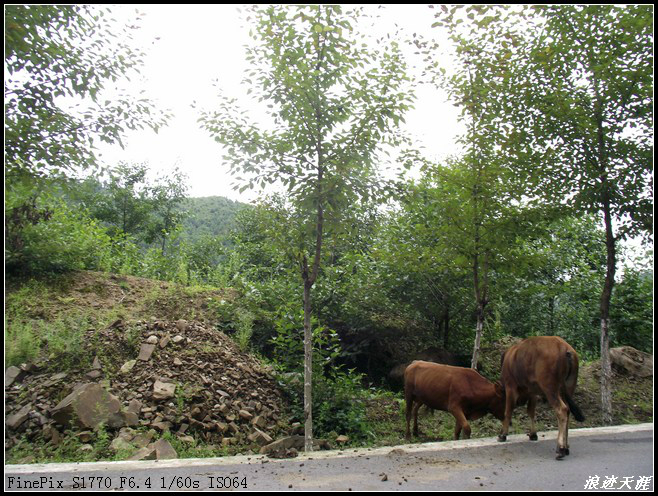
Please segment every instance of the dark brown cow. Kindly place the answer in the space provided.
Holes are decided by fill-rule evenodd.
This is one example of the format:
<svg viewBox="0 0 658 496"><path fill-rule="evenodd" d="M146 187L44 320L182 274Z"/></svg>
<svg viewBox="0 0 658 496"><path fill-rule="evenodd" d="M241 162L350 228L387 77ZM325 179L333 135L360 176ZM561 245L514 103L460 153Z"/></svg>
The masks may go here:
<svg viewBox="0 0 658 496"><path fill-rule="evenodd" d="M578 377L578 356L574 349L562 338L554 336L539 336L526 339L508 349L503 357L501 379L505 389L506 401L505 415L499 440L505 442L513 410L515 406L527 403L527 410L531 420L529 440L537 440L535 420L536 397L543 394L555 411L558 419L557 460L569 454L568 435L568 427L569 413L572 412L577 421L584 421L584 416L572 399Z"/></svg>
<svg viewBox="0 0 658 496"><path fill-rule="evenodd" d="M464 438L470 438L471 430L468 421L478 419L490 412L499 419L503 421L505 404L504 391L499 383L494 384L490 382L473 369L445 365L422 361L414 361L407 368L404 375L405 387L406 415L406 438L410 440L410 421L413 408L414 422L414 435L418 437L418 410L421 405L451 413L456 419L454 434L454 439L459 439L460 433L464 431Z"/></svg>

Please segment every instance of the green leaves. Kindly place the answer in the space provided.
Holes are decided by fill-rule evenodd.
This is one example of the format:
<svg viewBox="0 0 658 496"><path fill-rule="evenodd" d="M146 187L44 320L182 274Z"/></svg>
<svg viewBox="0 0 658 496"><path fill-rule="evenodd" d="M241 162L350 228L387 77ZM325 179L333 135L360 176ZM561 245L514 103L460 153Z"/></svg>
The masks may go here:
<svg viewBox="0 0 658 496"><path fill-rule="evenodd" d="M315 211L320 203L333 211L360 199L371 198L371 191L375 189L373 169L382 143L398 139L395 128L404 122L403 115L414 97L406 87L408 83L398 48L393 45L384 48L378 56L366 48L357 48L356 42L344 38L356 18L356 12L345 13L331 6L252 7L254 38L259 42L247 51L253 64L245 81L251 94L261 101L276 124L273 130L265 132L245 118L235 105L224 99L217 112L204 112L199 121L228 151L226 158L235 174L243 178L239 189L276 182L283 183L295 205Z"/></svg>
<svg viewBox="0 0 658 496"><path fill-rule="evenodd" d="M5 7L5 66L7 73L5 88L5 147L7 179L14 182L19 176L35 178L60 173L66 174L95 164L93 145L97 140L121 144L121 138L126 129L150 127L156 130L166 122L167 114L153 112L149 100L123 97L101 105L99 97L108 81L114 82L134 71L142 61L142 53L131 46L132 27L120 29L114 22L103 20L103 11L89 6L12 5ZM87 107L78 112L65 111L59 102L60 97L82 98ZM119 33L121 41L114 41Z"/></svg>

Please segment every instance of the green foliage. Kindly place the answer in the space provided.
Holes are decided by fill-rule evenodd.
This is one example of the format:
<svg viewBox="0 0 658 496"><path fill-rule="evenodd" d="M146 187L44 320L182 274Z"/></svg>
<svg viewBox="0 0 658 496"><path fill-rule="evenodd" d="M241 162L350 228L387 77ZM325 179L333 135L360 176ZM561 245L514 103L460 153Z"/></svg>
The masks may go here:
<svg viewBox="0 0 658 496"><path fill-rule="evenodd" d="M229 237L230 232L236 225L236 217L240 211L251 206L219 196L208 197L186 198L181 207L185 209L188 213L182 221L182 235L185 240L194 243L202 239L225 239Z"/></svg>
<svg viewBox="0 0 658 496"><path fill-rule="evenodd" d="M17 365L21 363L34 360L43 356L47 357L49 370L57 371L68 370L74 367L84 367L84 363L91 364L91 360L85 351L83 335L89 328L89 321L87 317L82 315L71 315L51 322L15 317L6 322L5 341L5 354L8 365Z"/></svg>
<svg viewBox="0 0 658 496"><path fill-rule="evenodd" d="M590 358L599 355L598 311L600 290L605 276L605 247L602 241L604 234L594 217L564 217L546 225L541 235L519 240L518 251L524 257L517 259L517 270L509 275L504 282L503 321L507 334L523 337L534 335L557 335L563 337L583 355Z"/></svg>
<svg viewBox="0 0 658 496"><path fill-rule="evenodd" d="M40 340L34 328L34 324L30 322L16 322L11 326L5 314L5 332L4 336L5 348L5 365L10 366L12 365L17 366L22 363L34 361L38 356L40 351Z"/></svg>
<svg viewBox="0 0 658 496"><path fill-rule="evenodd" d="M341 353L341 344L337 333L321 325L314 317L312 321L313 335L313 416L314 432L321 436L336 433L346 434L354 439L363 439L369 430L365 418L365 405L366 391L362 388L363 376L352 369L348 370L338 363ZM274 363L278 373L279 382L288 398L293 419L303 421L303 378L304 356L303 333L303 313L291 303L287 308L282 308L276 323L276 335L272 339Z"/></svg>
<svg viewBox="0 0 658 496"><path fill-rule="evenodd" d="M545 20L546 35L533 40L526 66L524 82L532 80L532 88L519 84L519 96L524 99L514 106L518 117L534 132L525 138L533 141L532 160L526 155L522 160L528 165L536 168L535 173L542 181L535 181L543 190L547 198L568 198L569 204L589 212L600 212L606 207L617 221L618 237L652 233L653 75L653 7L648 5L622 6L570 6L536 7L539 18Z"/></svg>
<svg viewBox="0 0 658 496"><path fill-rule="evenodd" d="M237 318L235 338L239 346L242 351L248 351L250 340L253 334L254 320L254 315L248 310L241 309L238 313Z"/></svg>
<svg viewBox="0 0 658 496"><path fill-rule="evenodd" d="M110 178L102 183L95 178L87 179L82 191L76 195L81 203L89 205L92 213L96 218L108 226L110 234L115 237L121 234L141 238L148 229L152 206L149 200L149 189L145 178L149 167L145 164L135 164L119 163L110 173Z"/></svg>
<svg viewBox="0 0 658 496"><path fill-rule="evenodd" d="M147 179L149 169L147 164L130 164L122 162L110 170L109 178L103 181L95 177L88 178L77 191L68 194L73 202L88 206L93 216L103 222L107 227L111 236L115 237L123 235L130 236L146 244L159 243L163 252L167 241L174 237L187 213L180 208L185 200L186 176L176 169L169 175L161 176L153 182Z"/></svg>
<svg viewBox="0 0 658 496"><path fill-rule="evenodd" d="M135 72L142 62L143 53L132 45L134 25L120 28L111 18L107 9L94 6L10 5L5 8L5 131L6 177L13 182L29 177L33 178L56 174L70 174L95 163L93 146L98 140L119 144L126 129L149 127L157 130L168 118L155 112L149 99L123 96L110 101L102 97L107 84ZM74 113L66 108L65 100L85 99L84 108Z"/></svg>
<svg viewBox="0 0 658 496"><path fill-rule="evenodd" d="M104 229L83 209L73 208L61 200L44 195L37 199L33 196L25 196L24 192L18 193L19 189L8 192L6 201L10 211L9 217L15 219L15 212L28 211L25 215L30 221L13 222L10 229L12 238L6 245L6 267L9 272L35 273L50 272L59 272L83 269L99 270L108 268L111 241Z"/></svg>
<svg viewBox="0 0 658 496"><path fill-rule="evenodd" d="M653 269L635 269L629 268L624 271L623 278L615 287L612 297L611 313L612 341L614 346L629 345L646 352L653 353Z"/></svg>

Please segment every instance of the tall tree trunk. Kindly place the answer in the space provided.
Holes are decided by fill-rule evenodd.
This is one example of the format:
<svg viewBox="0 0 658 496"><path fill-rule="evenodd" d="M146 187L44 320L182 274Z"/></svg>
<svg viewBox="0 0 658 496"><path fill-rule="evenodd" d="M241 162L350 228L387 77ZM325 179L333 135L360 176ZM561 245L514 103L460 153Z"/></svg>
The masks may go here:
<svg viewBox="0 0 658 496"><path fill-rule="evenodd" d="M606 275L605 281L600 303L601 325L600 354L601 352L601 395L603 423L606 425L612 425L612 375L610 358L609 353L609 312L616 268L616 253L610 208L609 193L607 188L607 184L604 184L604 200L603 205L606 235L607 262Z"/></svg>
<svg viewBox="0 0 658 496"><path fill-rule="evenodd" d="M324 170L322 150L318 144L318 160L317 193L318 201L316 221L316 235L315 250L312 265L309 269L307 257L305 255L302 262L302 278L304 282L304 405L305 427L305 452L311 452L313 448L312 421L312 352L313 348L312 341L311 316L311 289L317 278L319 271L323 238L324 219L323 196L323 182Z"/></svg>
<svg viewBox="0 0 658 496"><path fill-rule="evenodd" d="M486 251L483 256L482 271L482 280L480 280L480 256L476 253L473 258L473 267L474 289L476 304L476 312L477 316L475 341L474 346L471 364L471 368L476 369L478 362L484 325L485 313L485 308L488 302L487 296L488 292L488 255ZM479 234L477 234L476 241L476 247L479 242ZM479 228L476 232L479 233Z"/></svg>
<svg viewBox="0 0 658 496"><path fill-rule="evenodd" d="M476 333L473 353L472 357L471 368L476 369L478 362L481 345L481 340L483 332L484 322L484 316L485 302L479 300L477 306L477 314Z"/></svg>
<svg viewBox="0 0 658 496"><path fill-rule="evenodd" d="M308 452L312 451L313 436L312 429L313 426L312 421L312 340L311 317L311 289L312 285L307 277L304 283L304 299L303 303L304 307L304 407L305 429L305 451Z"/></svg>
<svg viewBox="0 0 658 496"><path fill-rule="evenodd" d="M609 310L614 281L616 266L615 240L612 223L611 202L611 188L608 178L608 157L604 125L603 101L600 95L600 85L596 71L592 68L593 78L593 84L595 95L595 115L597 127L597 148L598 164L600 171L601 202L604 218L606 238L606 277L600 303L601 333L600 339L601 367L601 388L602 420L605 425L612 425L612 375L609 351Z"/></svg>

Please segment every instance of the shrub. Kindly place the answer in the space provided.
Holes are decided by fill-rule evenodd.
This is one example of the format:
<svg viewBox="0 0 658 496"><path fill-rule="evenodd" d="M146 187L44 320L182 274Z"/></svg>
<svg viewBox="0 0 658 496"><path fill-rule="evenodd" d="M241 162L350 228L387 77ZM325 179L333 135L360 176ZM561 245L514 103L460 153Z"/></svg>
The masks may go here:
<svg viewBox="0 0 658 496"><path fill-rule="evenodd" d="M29 273L62 272L85 269L102 270L107 268L110 251L110 239L105 230L82 209L74 210L61 201L54 201L50 207L52 214L47 218L33 224L24 225L21 232L21 244L17 249L7 254L8 270Z"/></svg>

